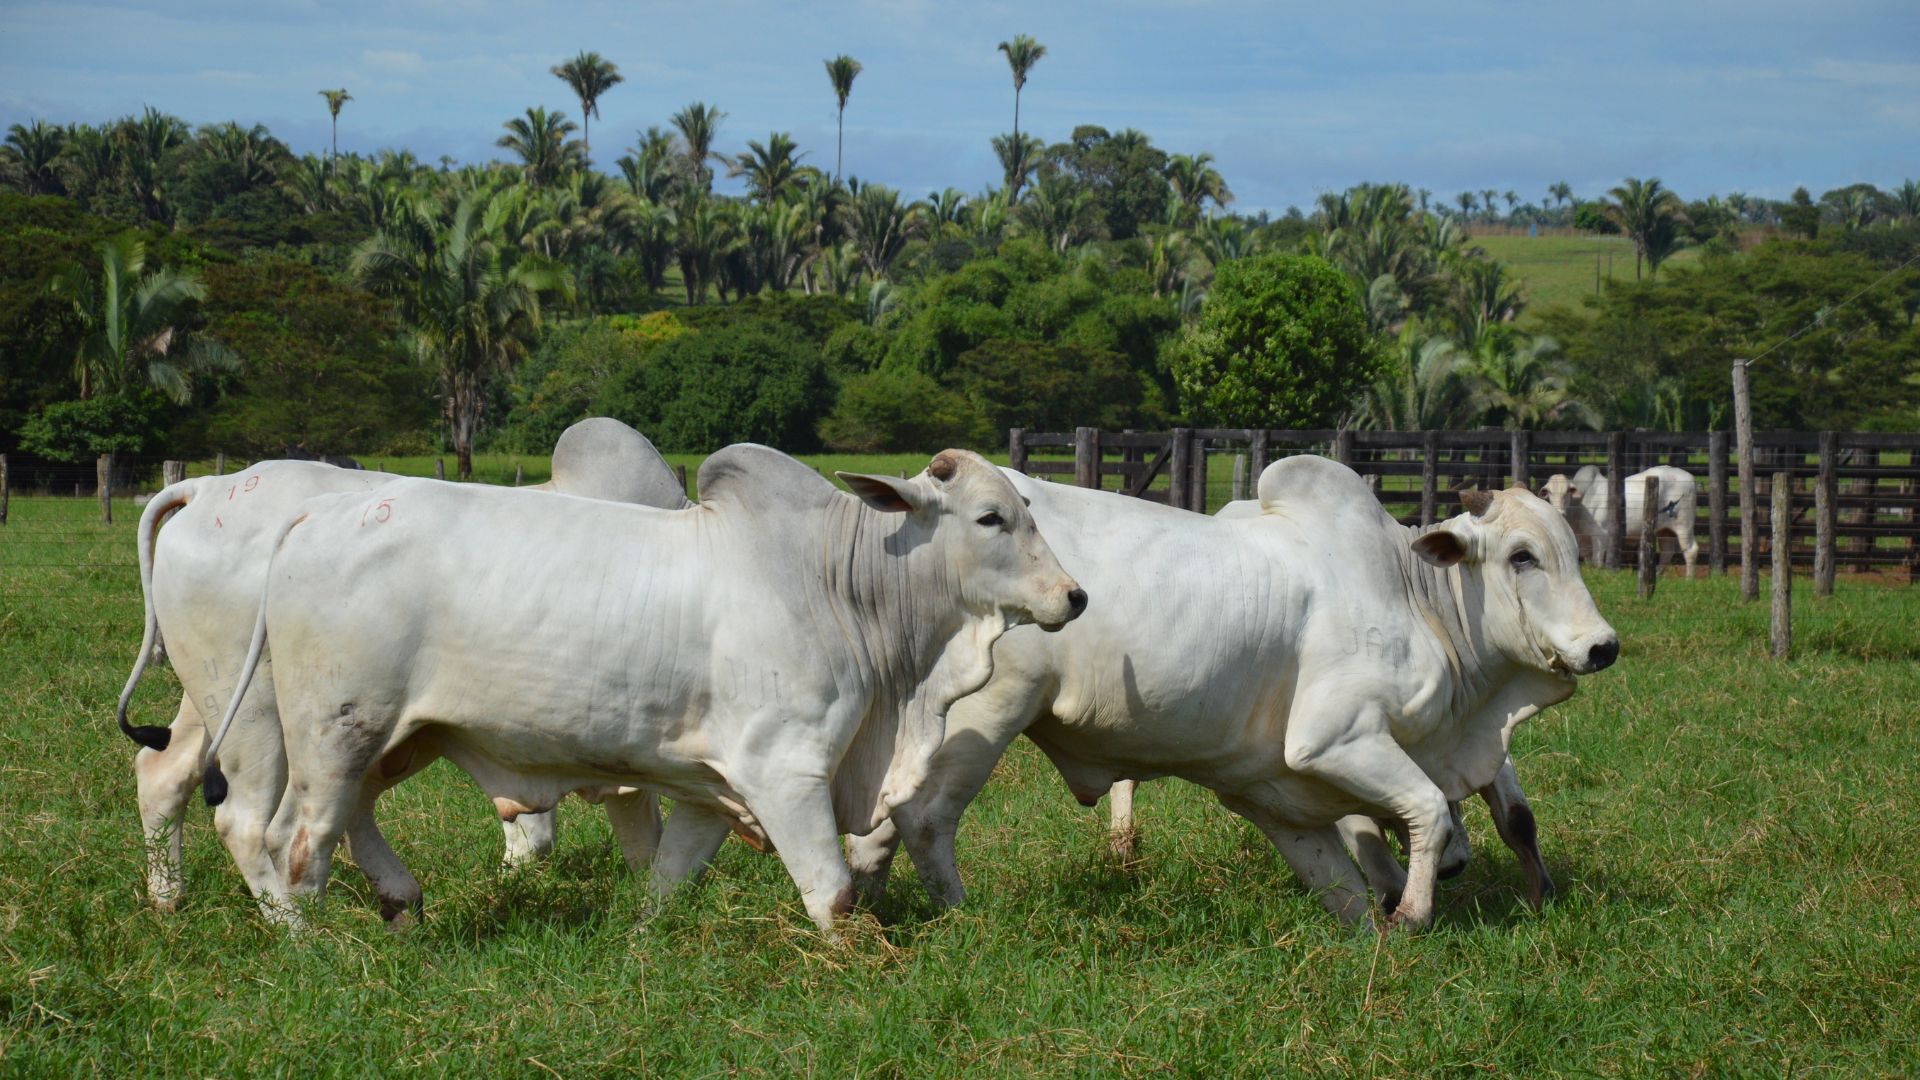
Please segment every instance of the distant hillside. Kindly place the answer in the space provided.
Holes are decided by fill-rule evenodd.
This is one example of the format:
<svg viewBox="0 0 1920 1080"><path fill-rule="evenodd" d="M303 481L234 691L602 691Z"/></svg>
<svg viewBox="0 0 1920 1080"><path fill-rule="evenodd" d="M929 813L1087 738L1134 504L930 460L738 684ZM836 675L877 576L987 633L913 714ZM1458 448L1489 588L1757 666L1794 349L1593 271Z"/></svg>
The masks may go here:
<svg viewBox="0 0 1920 1080"><path fill-rule="evenodd" d="M1558 302L1577 309L1582 298L1594 295L1597 254L1599 276L1604 280L1609 272L1609 255L1613 279L1632 281L1634 276L1634 254L1631 242L1622 236L1568 236L1472 235L1472 243L1485 249L1492 258L1508 264L1515 276L1525 281L1529 307L1519 322L1529 326L1542 310ZM1698 248L1686 248L1669 257L1663 267L1688 264L1699 257Z"/></svg>

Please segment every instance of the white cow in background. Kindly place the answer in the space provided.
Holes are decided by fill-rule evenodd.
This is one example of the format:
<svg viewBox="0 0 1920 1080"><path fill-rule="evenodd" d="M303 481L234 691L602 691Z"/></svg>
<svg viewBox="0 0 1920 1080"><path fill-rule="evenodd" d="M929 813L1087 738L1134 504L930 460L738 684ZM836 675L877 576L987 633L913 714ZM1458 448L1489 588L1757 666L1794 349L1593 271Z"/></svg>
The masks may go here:
<svg viewBox="0 0 1920 1080"><path fill-rule="evenodd" d="M954 705L927 783L872 835L853 841L853 865L869 889L882 885L896 845L903 839L936 902L958 904L964 894L953 857L957 822L1012 739L1024 732L1045 751L1077 797L1090 805L1117 780L1177 775L1213 790L1226 807L1254 822L1331 912L1352 923L1367 919L1367 888L1335 825L1350 813L1405 822L1411 861L1402 886L1390 852L1373 861L1397 923L1416 928L1431 920L1438 862L1449 831L1449 803L1495 782L1514 725L1573 694L1577 676L1606 668L1620 645L1580 579L1573 535L1562 518L1529 492L1468 493L1468 512L1416 535L1394 523L1353 470L1323 458L1302 456L1269 465L1258 482L1263 514L1247 518L1205 517L1139 500L1011 476L1055 549L1099 599L1071 632L1054 638L1016 629L995 646L992 682Z"/></svg>
<svg viewBox="0 0 1920 1080"><path fill-rule="evenodd" d="M1688 578L1693 576L1699 549L1694 533L1697 516L1698 488L1696 477L1677 466L1657 466L1630 476L1624 481L1626 512L1624 535L1631 551L1644 521L1644 487L1647 477L1657 477L1658 493L1655 527L1664 560L1669 536L1682 555ZM1541 495L1565 516L1579 540L1582 557L1597 564L1612 525L1611 484L1597 466L1586 465L1570 479L1559 473L1549 478Z"/></svg>
<svg viewBox="0 0 1920 1080"><path fill-rule="evenodd" d="M289 773L268 837L281 877L270 898L323 893L334 848L372 790L443 755L478 781L504 819L549 809L570 790L637 783L675 798L674 827L653 861L655 887L666 888L703 867L731 828L779 853L815 922L827 933L854 898L839 834L868 832L917 789L940 739L947 707L991 677L994 641L1020 622L1058 628L1081 613L1088 598L1055 560L1013 485L974 453L944 451L914 480L841 474L858 497L840 491L804 464L763 446L729 446L701 465L697 507L675 511L403 479L376 490L309 499L281 533L236 704L267 644Z"/></svg>
<svg viewBox="0 0 1920 1080"><path fill-rule="evenodd" d="M143 831L149 839L148 892L156 906L171 910L182 892L181 823L191 792L199 784L206 734L203 717L220 715L246 655L274 538L299 504L318 494L371 491L398 478L390 474L342 469L318 462L276 460L229 475L197 478L170 486L148 502L138 530L139 567L146 604L146 642L118 705L119 724L143 747L134 760ZM670 508L690 505L671 470L645 436L616 420L594 417L564 431L553 450L553 480L537 488ZM354 854L388 906L397 913L418 898L418 887L380 835L369 810L348 828ZM172 728L132 728L126 720L129 703L158 641L163 638L184 692ZM239 746L229 751L229 765L255 757L276 777L284 772L271 690L264 687L251 696ZM274 874L259 829L243 829L244 808L231 803L215 810L216 825L246 880L257 890L269 886ZM528 816L506 826L507 856L510 863L544 855L553 845L552 815Z"/></svg>

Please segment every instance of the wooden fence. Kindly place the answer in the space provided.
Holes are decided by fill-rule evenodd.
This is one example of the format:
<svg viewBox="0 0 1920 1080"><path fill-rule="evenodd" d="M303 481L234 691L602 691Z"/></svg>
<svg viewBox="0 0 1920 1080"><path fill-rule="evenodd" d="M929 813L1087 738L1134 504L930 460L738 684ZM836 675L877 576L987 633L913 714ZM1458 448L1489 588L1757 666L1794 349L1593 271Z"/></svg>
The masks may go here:
<svg viewBox="0 0 1920 1080"><path fill-rule="evenodd" d="M1386 431L1190 429L1151 433L1080 428L1071 433L1009 432L1010 464L1020 471L1113 490L1201 512L1212 512L1231 499L1252 497L1259 473L1268 463L1293 454L1315 453L1341 460L1366 477L1389 512L1404 524L1424 524L1459 512L1459 490L1474 487L1493 489L1516 483L1538 490L1549 476L1593 464L1606 473L1621 506L1626 476L1665 463L1689 470L1701 485L1696 531L1704 562L1717 572L1739 560L1738 487L1731 436L1727 432ZM1920 433L1757 432L1754 438L1759 551L1770 551L1773 476L1789 475L1789 556L1795 565L1816 563L1816 496L1824 486L1836 565L1856 570L1904 568L1911 576L1920 553ZM1613 566L1632 561L1623 523L1616 514Z"/></svg>

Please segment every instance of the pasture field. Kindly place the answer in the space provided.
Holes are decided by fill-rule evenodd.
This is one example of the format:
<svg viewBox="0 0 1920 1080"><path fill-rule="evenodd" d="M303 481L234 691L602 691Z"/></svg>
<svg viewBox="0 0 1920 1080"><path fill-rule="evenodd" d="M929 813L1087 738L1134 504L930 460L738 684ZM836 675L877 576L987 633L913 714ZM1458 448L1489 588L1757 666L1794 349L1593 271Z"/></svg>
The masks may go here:
<svg viewBox="0 0 1920 1080"><path fill-rule="evenodd" d="M263 924L197 803L187 823L187 899L169 916L146 906L129 745L114 729L111 710L140 638L130 512L103 528L90 501L17 497L0 541L0 791L0 1072L9 1075L475 1075L852 1076L1315 1075L1890 1076L1920 1073L1920 591L1843 576L1833 599L1796 595L1795 660L1767 660L1765 604L1740 604L1735 580L1665 581L1653 602L1636 600L1630 573L1588 578L1625 644L1619 665L1588 680L1575 700L1521 727L1513 749L1562 898L1538 917L1525 906L1521 876L1476 802L1466 816L1477 850L1464 875L1443 885L1433 930L1388 938L1340 929L1296 883L1262 838L1196 788L1168 780L1141 789L1142 856L1120 865L1103 844L1104 812L1077 808L1038 751L1019 743L962 826L959 854L972 894L963 910L934 912L902 859L888 898L835 946L815 936L779 863L730 840L707 883L650 918L597 809L564 803L560 850L548 866L502 873L500 832L481 793L444 762L385 799L380 818L427 890L424 921L401 934L385 931L360 876L343 857L315 933L295 942ZM165 722L177 697L169 670L151 674L136 702L138 721Z"/></svg>
<svg viewBox="0 0 1920 1080"><path fill-rule="evenodd" d="M1525 281L1529 312L1537 312L1558 303L1578 310L1581 299L1594 294L1596 253L1600 254L1600 269L1603 280L1608 274L1607 256L1612 256L1611 276L1614 281L1633 281L1634 251L1630 240L1620 236L1569 236L1477 235L1469 226L1470 243L1484 248L1491 257L1509 265L1513 275ZM1684 248L1670 257L1663 266L1683 265L1699 257L1699 248Z"/></svg>

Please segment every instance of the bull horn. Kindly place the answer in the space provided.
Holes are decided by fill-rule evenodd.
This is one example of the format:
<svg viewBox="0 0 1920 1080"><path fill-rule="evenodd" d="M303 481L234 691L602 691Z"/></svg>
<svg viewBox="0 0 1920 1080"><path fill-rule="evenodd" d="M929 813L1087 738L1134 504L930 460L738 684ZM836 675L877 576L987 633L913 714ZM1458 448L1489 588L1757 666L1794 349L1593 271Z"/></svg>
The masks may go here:
<svg viewBox="0 0 1920 1080"><path fill-rule="evenodd" d="M943 451L930 462L927 471L934 479L943 482L951 480L957 471L961 459L951 451Z"/></svg>
<svg viewBox="0 0 1920 1080"><path fill-rule="evenodd" d="M1480 517L1484 516L1492 504L1493 498L1492 493L1475 488L1462 491L1460 495L1462 506L1475 517Z"/></svg>

